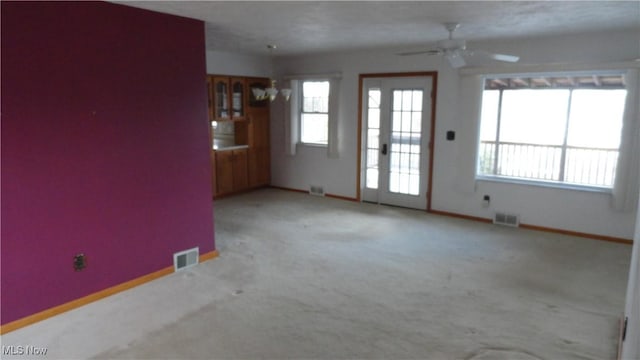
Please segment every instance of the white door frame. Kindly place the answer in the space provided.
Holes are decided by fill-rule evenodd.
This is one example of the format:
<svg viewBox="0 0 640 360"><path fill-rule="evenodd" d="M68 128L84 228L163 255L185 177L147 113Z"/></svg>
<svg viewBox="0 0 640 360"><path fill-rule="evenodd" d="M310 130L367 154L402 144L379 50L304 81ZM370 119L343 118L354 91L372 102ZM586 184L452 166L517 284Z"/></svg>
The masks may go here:
<svg viewBox="0 0 640 360"><path fill-rule="evenodd" d="M434 144L434 135L436 107L437 81L437 72L413 72L411 73L391 73L369 74L360 74L359 79L358 147L358 165L357 188L357 200L362 202L365 188L365 178L366 164L364 164L366 149L366 141L365 137L366 129L363 129L364 123L364 86L365 80L375 78L383 79L388 78L423 78L431 83L431 94L425 94L430 97L430 110L425 108L425 114L422 115L430 118L430 121L422 126L427 127L428 139L422 139L426 144L425 150L427 154L425 174L427 183L426 190L426 211L431 211L432 186L433 172Z"/></svg>

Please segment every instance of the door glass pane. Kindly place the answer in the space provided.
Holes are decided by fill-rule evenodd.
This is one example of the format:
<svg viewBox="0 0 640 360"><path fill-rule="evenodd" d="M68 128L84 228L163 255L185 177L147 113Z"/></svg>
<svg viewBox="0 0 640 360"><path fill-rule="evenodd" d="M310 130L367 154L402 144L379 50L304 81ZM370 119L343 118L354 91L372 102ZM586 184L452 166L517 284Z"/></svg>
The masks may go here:
<svg viewBox="0 0 640 360"><path fill-rule="evenodd" d="M372 168L367 168L366 173L366 187L369 188L373 189L377 189L378 185L378 169Z"/></svg>
<svg viewBox="0 0 640 360"><path fill-rule="evenodd" d="M418 195L420 190L420 172L421 154L420 150L422 121L422 111L423 91L411 89L394 89L392 99L392 113L389 180L389 192L412 195Z"/></svg>
<svg viewBox="0 0 640 360"><path fill-rule="evenodd" d="M375 149L379 148L379 129L371 129L371 127L368 131L368 135L367 139L368 143L367 149Z"/></svg>
<svg viewBox="0 0 640 360"><path fill-rule="evenodd" d="M367 152L367 168L370 169L376 169L377 171L378 159L378 150L376 149L368 149Z"/></svg>
<svg viewBox="0 0 640 360"><path fill-rule="evenodd" d="M380 113L380 109L375 109L369 108L368 110L368 114L369 128L379 128Z"/></svg>
<svg viewBox="0 0 640 360"><path fill-rule="evenodd" d="M379 146L380 126L380 108L381 90L379 89L372 88L368 90L367 113L367 138L366 151L367 157L366 161L365 184L366 187L372 189L377 189L379 180L379 156L380 150Z"/></svg>

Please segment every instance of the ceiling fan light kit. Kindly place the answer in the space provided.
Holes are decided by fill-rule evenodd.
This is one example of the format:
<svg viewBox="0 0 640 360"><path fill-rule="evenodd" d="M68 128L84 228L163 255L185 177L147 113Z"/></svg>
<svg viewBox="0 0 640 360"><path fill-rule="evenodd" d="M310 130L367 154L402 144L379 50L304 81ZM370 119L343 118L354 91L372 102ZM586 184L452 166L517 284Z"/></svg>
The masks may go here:
<svg viewBox="0 0 640 360"><path fill-rule="evenodd" d="M450 22L442 24L449 33L448 39L440 40L436 42L436 47L431 49L419 51L407 52L396 54L402 56L423 54L432 55L443 55L452 67L457 69L466 66L468 57L478 57L505 62L515 62L519 61L519 57L514 55L498 54L493 53L483 50L475 50L467 49L466 40L453 38L453 33L461 24Z"/></svg>

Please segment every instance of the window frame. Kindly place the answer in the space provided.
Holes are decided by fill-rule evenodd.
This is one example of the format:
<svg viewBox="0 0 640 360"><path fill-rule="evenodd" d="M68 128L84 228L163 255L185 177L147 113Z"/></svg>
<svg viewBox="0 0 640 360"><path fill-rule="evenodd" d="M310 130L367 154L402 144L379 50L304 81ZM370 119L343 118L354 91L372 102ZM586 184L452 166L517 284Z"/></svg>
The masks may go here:
<svg viewBox="0 0 640 360"><path fill-rule="evenodd" d="M571 148L566 142L569 135L569 121L571 117L571 99L574 90L580 90L588 88L576 85L561 88L570 90L569 99L567 104L568 108L565 119L564 142L560 145L562 161L559 165L559 177L563 180L553 180L530 178L496 174L495 164L491 174L481 173L481 149L483 141L481 136L482 132L482 99L480 103L478 118L478 134L476 147L475 176L476 180L493 182L528 185L594 192L611 193L615 184L616 173L614 168L612 186L568 182L564 169L566 162L567 150ZM481 100L486 90L514 90L509 88L503 89L486 88L487 81L498 79L514 78L554 77L618 76L622 77L622 87L604 87L598 88L594 87L590 89L611 90L628 90L624 81L625 71L617 70L613 71L566 72L523 73L519 74L502 74L486 75L482 77L482 83ZM500 130L500 113L502 109L502 95L498 100L496 132ZM615 166L617 168L620 157L620 144L618 144ZM621 123L624 124L624 109L627 105L628 98L623 104ZM494 142L495 149L502 141L497 136ZM491 163L499 163L496 149L496 156ZM556 87L550 87L546 89L553 89ZM530 90L536 87L529 87Z"/></svg>
<svg viewBox="0 0 640 360"><path fill-rule="evenodd" d="M314 147L320 147L325 148L329 146L329 128L331 108L330 110L331 102L330 103L331 86L331 82L329 78L315 78L311 79L301 79L299 88L298 111L298 144L300 145ZM305 112L304 105L304 83L323 83L326 82L328 87L328 91L326 99L326 104L327 112ZM303 122L304 114L325 115L327 127L326 136L326 142L308 142L303 140Z"/></svg>

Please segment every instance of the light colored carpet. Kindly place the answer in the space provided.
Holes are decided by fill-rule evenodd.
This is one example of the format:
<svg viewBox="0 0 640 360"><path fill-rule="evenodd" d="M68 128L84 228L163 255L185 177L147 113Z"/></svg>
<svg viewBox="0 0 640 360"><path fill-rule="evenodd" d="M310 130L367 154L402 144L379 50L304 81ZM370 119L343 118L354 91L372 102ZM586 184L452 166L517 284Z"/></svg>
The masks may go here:
<svg viewBox="0 0 640 360"><path fill-rule="evenodd" d="M215 201L216 236L219 258L3 336L3 345L31 345L49 348L46 359L90 358L107 359L143 358L202 359L483 359L615 359L619 317L622 313L631 246L493 225L427 214L419 211L350 202L269 189Z"/></svg>

